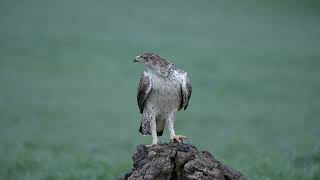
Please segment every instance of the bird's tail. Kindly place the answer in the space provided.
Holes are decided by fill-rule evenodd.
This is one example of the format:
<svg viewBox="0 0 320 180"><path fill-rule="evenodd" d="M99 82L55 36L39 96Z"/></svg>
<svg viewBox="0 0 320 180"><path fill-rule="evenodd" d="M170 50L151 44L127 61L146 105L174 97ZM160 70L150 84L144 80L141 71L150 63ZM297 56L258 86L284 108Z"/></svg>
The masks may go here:
<svg viewBox="0 0 320 180"><path fill-rule="evenodd" d="M151 135L151 131L150 127L146 126L143 126L143 125L142 121L139 128L139 132L144 135ZM158 121L157 122L156 126L157 128L157 136L162 136L163 134L164 128L164 124L166 124Z"/></svg>
<svg viewBox="0 0 320 180"><path fill-rule="evenodd" d="M139 128L139 132L144 135L151 135L151 128L147 126L143 126L143 125L142 121Z"/></svg>
<svg viewBox="0 0 320 180"><path fill-rule="evenodd" d="M156 123L157 136L162 136L163 134L164 129L165 125L165 119L158 119L157 118Z"/></svg>

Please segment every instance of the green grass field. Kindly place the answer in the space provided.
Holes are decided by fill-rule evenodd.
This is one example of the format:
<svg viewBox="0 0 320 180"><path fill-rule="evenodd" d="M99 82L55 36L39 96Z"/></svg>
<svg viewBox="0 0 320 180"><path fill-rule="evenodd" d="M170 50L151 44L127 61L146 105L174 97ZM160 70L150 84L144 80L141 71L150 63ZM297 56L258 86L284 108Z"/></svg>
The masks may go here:
<svg viewBox="0 0 320 180"><path fill-rule="evenodd" d="M312 1L175 1L136 1L122 2L71 0L48 1L32 0L28 1L0 0L0 180L40 180L72 179L76 180L113 179L129 170L132 165L131 156L137 145L151 143L151 137L138 134L140 118L136 101L136 90L143 66L132 63L132 58L138 54L148 51L156 52L190 73L193 84L193 93L188 110L177 114L176 132L189 136L191 143L214 154L217 159L241 171L250 179L259 180L280 179L303 180L320 179L320 4ZM166 134L161 140L168 141Z"/></svg>

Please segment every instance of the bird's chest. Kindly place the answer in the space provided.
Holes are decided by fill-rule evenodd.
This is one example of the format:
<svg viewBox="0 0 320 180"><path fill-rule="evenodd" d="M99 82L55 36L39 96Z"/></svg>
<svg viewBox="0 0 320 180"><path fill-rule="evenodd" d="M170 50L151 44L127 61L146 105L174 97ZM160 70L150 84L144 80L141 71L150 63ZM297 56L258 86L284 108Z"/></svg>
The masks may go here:
<svg viewBox="0 0 320 180"><path fill-rule="evenodd" d="M179 80L175 78L165 79L158 78L154 78L152 81L152 91L150 97L155 103L156 101L157 106L160 110L171 109L179 106L181 99L181 86Z"/></svg>

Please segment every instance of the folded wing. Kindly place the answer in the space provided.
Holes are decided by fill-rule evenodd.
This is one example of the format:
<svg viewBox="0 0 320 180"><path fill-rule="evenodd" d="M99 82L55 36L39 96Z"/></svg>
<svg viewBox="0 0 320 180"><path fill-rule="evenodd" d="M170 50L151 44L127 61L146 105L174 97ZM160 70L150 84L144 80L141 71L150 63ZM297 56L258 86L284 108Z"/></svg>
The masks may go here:
<svg viewBox="0 0 320 180"><path fill-rule="evenodd" d="M192 91L192 85L190 80L186 72L181 76L183 76L182 80L181 89L181 103L179 109L180 111L183 107L185 111L186 110L188 106L189 101L191 97Z"/></svg>
<svg viewBox="0 0 320 180"><path fill-rule="evenodd" d="M144 71L140 79L140 81L138 86L137 97L137 101L140 112L141 115L143 112L146 100L152 88L151 80L147 72Z"/></svg>

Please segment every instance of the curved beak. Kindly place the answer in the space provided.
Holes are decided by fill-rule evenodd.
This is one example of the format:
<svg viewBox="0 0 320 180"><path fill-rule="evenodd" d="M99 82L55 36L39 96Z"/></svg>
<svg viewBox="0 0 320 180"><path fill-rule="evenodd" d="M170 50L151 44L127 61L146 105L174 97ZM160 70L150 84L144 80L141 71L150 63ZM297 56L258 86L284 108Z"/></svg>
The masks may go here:
<svg viewBox="0 0 320 180"><path fill-rule="evenodd" d="M139 61L140 57L141 56L137 56L133 59L133 63L137 62L141 62Z"/></svg>
<svg viewBox="0 0 320 180"><path fill-rule="evenodd" d="M133 58L133 63L138 62L140 62L138 60L134 59Z"/></svg>

